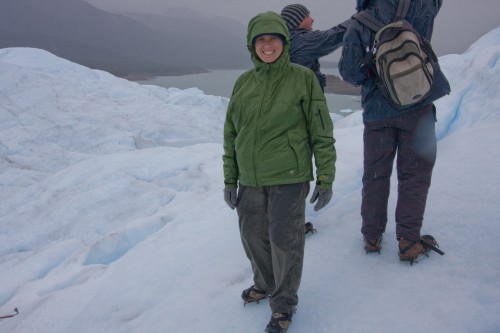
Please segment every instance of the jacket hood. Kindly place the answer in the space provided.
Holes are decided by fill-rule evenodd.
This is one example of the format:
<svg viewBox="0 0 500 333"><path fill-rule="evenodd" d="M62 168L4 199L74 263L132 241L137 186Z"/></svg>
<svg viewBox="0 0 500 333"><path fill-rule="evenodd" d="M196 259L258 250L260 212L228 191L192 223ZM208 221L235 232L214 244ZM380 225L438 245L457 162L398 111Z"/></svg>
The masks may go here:
<svg viewBox="0 0 500 333"><path fill-rule="evenodd" d="M264 34L279 34L283 36L285 43L283 46L283 52L280 57L276 62L281 62L281 59L286 59L283 61L288 61L289 57L288 53L290 44L290 37L288 29L285 22L281 16L274 12L269 11L267 12L258 14L249 21L247 33L247 47L252 56L252 61L256 67L264 63L257 57L253 43L254 37Z"/></svg>
<svg viewBox="0 0 500 333"><path fill-rule="evenodd" d="M356 3L356 10L359 12L367 8L369 3L370 3L370 0L357 0Z"/></svg>
<svg viewBox="0 0 500 333"><path fill-rule="evenodd" d="M356 0L356 10L359 12L363 10L371 7L375 7L379 1L377 0ZM384 5L388 5L391 7L397 7L398 1L399 0L388 0L384 1L383 1L378 5L384 7Z"/></svg>
<svg viewBox="0 0 500 333"><path fill-rule="evenodd" d="M373 0L364 1L362 0L357 0L358 5L361 3L365 3L363 9L358 9L358 12L365 9L372 15L376 17L383 22L388 23L392 21L396 13L399 1L397 0L383 0L385 1Z"/></svg>

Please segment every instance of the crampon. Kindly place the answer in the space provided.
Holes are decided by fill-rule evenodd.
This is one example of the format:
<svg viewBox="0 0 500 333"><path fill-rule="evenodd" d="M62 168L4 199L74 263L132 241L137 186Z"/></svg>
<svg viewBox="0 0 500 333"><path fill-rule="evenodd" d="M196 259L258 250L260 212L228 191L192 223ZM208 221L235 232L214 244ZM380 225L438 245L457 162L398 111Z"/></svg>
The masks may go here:
<svg viewBox="0 0 500 333"><path fill-rule="evenodd" d="M272 295L271 294L265 291L257 289L255 286L251 286L250 288L246 289L243 291L241 296L244 302L244 306L249 303L251 303L256 302L257 304L262 300L270 297Z"/></svg>
<svg viewBox="0 0 500 333"><path fill-rule="evenodd" d="M314 227L312 223L310 222L306 222L305 225L305 234L311 233L312 234L316 233L317 231Z"/></svg>
<svg viewBox="0 0 500 333"><path fill-rule="evenodd" d="M422 235L419 243L414 243L409 246L405 248L400 250L399 256L401 261L409 261L411 266L413 263L417 263L423 258L429 257L429 253L431 250L436 252L441 255L446 254L441 250L439 249L439 245L434 237L430 235Z"/></svg>

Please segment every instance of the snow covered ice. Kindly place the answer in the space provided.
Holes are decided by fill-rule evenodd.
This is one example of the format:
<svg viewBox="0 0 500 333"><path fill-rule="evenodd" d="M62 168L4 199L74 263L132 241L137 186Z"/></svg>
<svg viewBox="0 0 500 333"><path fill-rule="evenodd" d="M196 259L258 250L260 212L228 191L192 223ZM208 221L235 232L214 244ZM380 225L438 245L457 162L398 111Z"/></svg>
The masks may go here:
<svg viewBox="0 0 500 333"><path fill-rule="evenodd" d="M0 315L11 313L16 306L20 313L16 317L0 320L0 333L116 333L133 332L232 333L263 332L271 314L267 301L243 307L240 292L252 284L251 269L240 243L236 213L225 205L222 193L222 129L228 98L206 95L197 88L182 90L139 85L96 70L89 69L33 48L0 49L0 266ZM398 261L393 213L388 224L381 254L365 254L359 229L362 167L362 123L360 110L345 118L334 117L338 156L333 202L318 213L308 204L307 217L319 231L306 237L306 257L298 310L288 332L306 333L363 332L385 333L392 332L419 333L423 332L486 333L500 332L500 209L498 204L500 151L500 27L478 40L465 54L440 57L440 62L452 86L452 94L438 101L438 155L422 233L435 235L445 255L434 254L413 266ZM394 178L389 210L394 211L396 183Z"/></svg>

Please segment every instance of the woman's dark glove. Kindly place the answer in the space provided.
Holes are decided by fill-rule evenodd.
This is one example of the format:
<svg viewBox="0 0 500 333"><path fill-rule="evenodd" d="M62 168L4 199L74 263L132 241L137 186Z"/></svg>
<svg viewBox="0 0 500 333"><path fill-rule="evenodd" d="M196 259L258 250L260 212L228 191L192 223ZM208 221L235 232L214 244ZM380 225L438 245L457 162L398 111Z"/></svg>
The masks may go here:
<svg viewBox="0 0 500 333"><path fill-rule="evenodd" d="M224 188L224 199L226 203L231 209L235 209L237 205L237 188L235 187L231 188Z"/></svg>
<svg viewBox="0 0 500 333"><path fill-rule="evenodd" d="M332 197L333 193L331 189L327 189L321 188L318 186L316 186L311 197L310 202L310 203L314 203L317 199L317 202L315 206L314 205L314 210L317 211L321 209L327 205L330 201Z"/></svg>

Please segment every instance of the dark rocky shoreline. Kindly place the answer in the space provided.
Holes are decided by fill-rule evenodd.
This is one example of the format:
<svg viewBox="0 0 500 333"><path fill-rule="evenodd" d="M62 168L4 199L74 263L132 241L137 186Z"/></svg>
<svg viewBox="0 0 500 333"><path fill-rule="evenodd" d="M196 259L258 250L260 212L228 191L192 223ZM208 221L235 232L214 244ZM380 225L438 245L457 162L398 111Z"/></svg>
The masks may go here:
<svg viewBox="0 0 500 333"><path fill-rule="evenodd" d="M325 93L337 94L342 95L352 95L356 96L360 95L360 87L355 87L348 83L344 81L339 77L335 75L326 75L326 82Z"/></svg>
<svg viewBox="0 0 500 333"><path fill-rule="evenodd" d="M360 87L355 87L344 81L338 76L328 74L330 75L326 75L326 80L325 93L336 94L341 95L345 95L360 96ZM131 75L121 76L121 77L131 81L138 81L147 80L155 77L155 75L145 74L133 74Z"/></svg>

